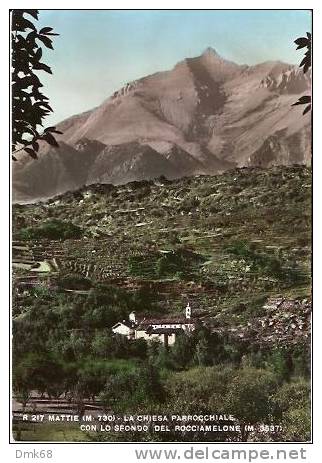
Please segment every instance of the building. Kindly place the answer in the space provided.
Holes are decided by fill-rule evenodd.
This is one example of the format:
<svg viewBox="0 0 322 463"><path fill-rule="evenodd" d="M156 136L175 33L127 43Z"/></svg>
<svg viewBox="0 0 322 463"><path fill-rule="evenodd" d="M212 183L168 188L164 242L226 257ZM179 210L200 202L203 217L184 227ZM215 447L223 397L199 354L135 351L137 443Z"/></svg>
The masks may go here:
<svg viewBox="0 0 322 463"><path fill-rule="evenodd" d="M112 327L113 333L127 336L130 339L144 339L148 341L157 341L161 342L166 346L174 345L177 335L184 332L188 333L195 329L196 322L196 318L192 316L192 310L190 304L188 303L185 309L184 316L164 318L146 318L144 317L140 319L137 318L135 312L130 312L128 321L119 322Z"/></svg>
<svg viewBox="0 0 322 463"><path fill-rule="evenodd" d="M132 338L133 336L133 331L134 327L130 321L123 320L122 322L119 322L115 324L112 328L113 333L123 335L129 337L127 338Z"/></svg>

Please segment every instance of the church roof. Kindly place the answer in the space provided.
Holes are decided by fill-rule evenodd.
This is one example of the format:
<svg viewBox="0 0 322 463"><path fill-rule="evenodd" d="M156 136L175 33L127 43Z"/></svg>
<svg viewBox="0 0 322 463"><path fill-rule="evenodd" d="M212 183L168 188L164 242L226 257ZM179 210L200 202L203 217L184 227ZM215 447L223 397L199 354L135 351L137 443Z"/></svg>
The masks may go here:
<svg viewBox="0 0 322 463"><path fill-rule="evenodd" d="M134 326L133 322L131 322L127 320L122 320L124 321L117 322L113 327L112 325L112 329L113 329L120 325L123 325L129 328L132 328Z"/></svg>
<svg viewBox="0 0 322 463"><path fill-rule="evenodd" d="M144 319L139 321L139 326L146 327L144 326L155 325L159 325L180 324L193 324L194 322L195 321L191 318L179 317L175 318L170 318L150 319Z"/></svg>
<svg viewBox="0 0 322 463"><path fill-rule="evenodd" d="M168 334L179 333L183 331L182 328L157 328L153 329L151 326L150 330L148 327L147 332L147 334Z"/></svg>

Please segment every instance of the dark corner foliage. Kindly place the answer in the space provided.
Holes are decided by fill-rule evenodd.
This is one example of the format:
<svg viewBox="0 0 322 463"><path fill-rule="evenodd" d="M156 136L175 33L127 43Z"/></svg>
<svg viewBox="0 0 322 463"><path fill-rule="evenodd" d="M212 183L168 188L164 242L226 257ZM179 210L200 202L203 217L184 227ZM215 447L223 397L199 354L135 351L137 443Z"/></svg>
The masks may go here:
<svg viewBox="0 0 322 463"><path fill-rule="evenodd" d="M41 92L42 83L35 71L43 71L52 74L51 68L41 61L43 51L42 46L53 49L51 36L58 36L51 27L43 27L39 31L33 23L38 20L38 10L12 10L12 29L11 36L12 54L11 73L12 97L12 160L17 160L15 153L25 151L33 158L37 160L37 153L39 149L39 141L42 140L53 146L58 147L58 143L53 135L61 133L54 127L48 127L39 132L39 127L43 127L43 121L53 110L49 103L49 98Z"/></svg>
<svg viewBox="0 0 322 463"><path fill-rule="evenodd" d="M306 73L311 67L311 60L312 48L311 50L312 42L312 38L311 33L307 32L307 37L300 37L293 42L297 45L297 49L307 48L304 57L301 62L299 66L303 68L303 72ZM292 106L305 104L306 106L303 112L303 116L304 115L311 110L311 95L306 95L299 98L297 102L295 102Z"/></svg>

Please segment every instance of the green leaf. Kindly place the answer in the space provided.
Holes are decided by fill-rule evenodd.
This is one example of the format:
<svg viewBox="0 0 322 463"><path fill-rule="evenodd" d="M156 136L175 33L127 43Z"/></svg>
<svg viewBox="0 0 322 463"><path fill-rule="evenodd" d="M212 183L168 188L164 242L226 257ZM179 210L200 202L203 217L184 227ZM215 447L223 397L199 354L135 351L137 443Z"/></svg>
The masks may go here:
<svg viewBox="0 0 322 463"><path fill-rule="evenodd" d="M52 74L51 68L45 64L43 63L35 63L33 67L33 69L38 70L43 70L48 73Z"/></svg>
<svg viewBox="0 0 322 463"><path fill-rule="evenodd" d="M39 14L38 10L34 10L30 9L28 10L24 10L24 12L32 16L33 17L37 20L38 20L38 14Z"/></svg>
<svg viewBox="0 0 322 463"><path fill-rule="evenodd" d="M298 100L302 103L300 104L310 103L311 101L311 97L307 95L308 96L303 96Z"/></svg>
<svg viewBox="0 0 322 463"><path fill-rule="evenodd" d="M53 112L53 110L49 104L48 102L43 102L45 101L37 103L38 106L45 108L50 112Z"/></svg>
<svg viewBox="0 0 322 463"><path fill-rule="evenodd" d="M22 18L19 22L19 26L18 24L19 29L17 30L25 31L27 29L33 29L31 30L36 31L36 29L33 23L25 18Z"/></svg>
<svg viewBox="0 0 322 463"><path fill-rule="evenodd" d="M34 56L34 59L38 61L41 59L42 55L42 49L43 48L39 47Z"/></svg>
<svg viewBox="0 0 322 463"><path fill-rule="evenodd" d="M297 48L298 49L304 48L304 47L308 46L309 41L308 40L306 37L301 37L297 39L293 42L298 45Z"/></svg>
<svg viewBox="0 0 322 463"><path fill-rule="evenodd" d="M63 134L63 132L57 130L56 127L48 127L43 131L45 132L49 132L59 134Z"/></svg>
<svg viewBox="0 0 322 463"><path fill-rule="evenodd" d="M25 146L24 151L26 151L33 159L37 159L38 158L37 154L33 149L29 148L26 148Z"/></svg>
<svg viewBox="0 0 322 463"><path fill-rule="evenodd" d="M32 44L35 40L37 36L37 35L36 31L34 31L30 32L26 37L26 41L28 42L32 42Z"/></svg>
<svg viewBox="0 0 322 463"><path fill-rule="evenodd" d="M55 147L59 147L58 143L57 142L53 136L48 132L47 131L45 135L43 135L42 139L44 140L51 145Z"/></svg>
<svg viewBox="0 0 322 463"><path fill-rule="evenodd" d="M36 141L35 140L32 144L32 146L35 152L37 152L39 149L39 143Z"/></svg>
<svg viewBox="0 0 322 463"><path fill-rule="evenodd" d="M39 32L39 34L45 34L52 31L54 29L51 27L46 27L42 28Z"/></svg>
<svg viewBox="0 0 322 463"><path fill-rule="evenodd" d="M45 36L38 36L38 39L42 41L47 48L53 49L52 42L52 40Z"/></svg>
<svg viewBox="0 0 322 463"><path fill-rule="evenodd" d="M291 105L293 106L305 104L311 103L311 96L310 96L306 95L308 96L303 96L296 102Z"/></svg>

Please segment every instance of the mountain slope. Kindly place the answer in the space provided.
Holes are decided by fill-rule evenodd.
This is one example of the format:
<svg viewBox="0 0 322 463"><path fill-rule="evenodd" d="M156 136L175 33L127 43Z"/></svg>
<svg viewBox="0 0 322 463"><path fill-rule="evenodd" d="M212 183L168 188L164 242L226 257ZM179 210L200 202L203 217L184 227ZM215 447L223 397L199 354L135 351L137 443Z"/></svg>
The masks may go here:
<svg viewBox="0 0 322 463"><path fill-rule="evenodd" d="M309 93L310 75L304 75L298 67L279 62L267 62L254 66L238 65L221 58L214 49L208 48L200 57L184 59L170 71L156 73L128 84L91 111L71 117L57 126L64 133L59 137L60 149L42 147L39 161L30 160L26 155L15 164L13 176L14 198L18 201L28 201L48 197L92 183L110 183L119 184L134 180L148 179L162 175L171 178L200 174L215 174L237 166L271 166L277 164L310 163L310 115L301 116L302 108L290 106L302 95Z"/></svg>

